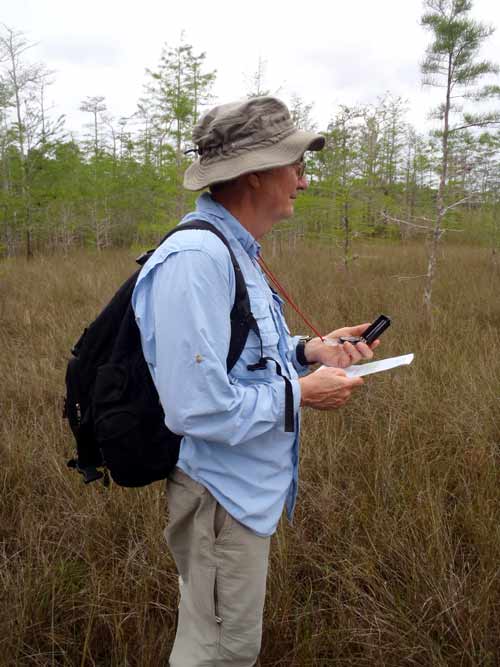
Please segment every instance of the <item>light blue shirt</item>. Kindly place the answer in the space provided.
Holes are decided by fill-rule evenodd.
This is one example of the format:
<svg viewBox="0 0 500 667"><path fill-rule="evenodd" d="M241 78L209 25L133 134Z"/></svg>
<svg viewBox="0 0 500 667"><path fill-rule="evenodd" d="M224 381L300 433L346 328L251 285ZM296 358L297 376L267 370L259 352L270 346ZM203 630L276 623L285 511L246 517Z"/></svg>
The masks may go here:
<svg viewBox="0 0 500 667"><path fill-rule="evenodd" d="M294 399L295 433L285 432L285 382L277 373L271 361L264 370L249 371L246 366L259 360L260 348L257 336L251 331L240 358L228 376L226 362L230 340L230 315L235 293L235 275L229 254L221 240L209 231L191 230L175 234L160 246L142 269L132 299L145 357L165 412L166 426L182 436L178 466L193 479L202 484L233 517L259 535L268 536L275 531L285 504L291 521L296 500L298 479L300 387L297 376L307 371L296 360L297 337L291 336L283 315L281 298L271 291L257 262L260 246L247 230L223 207L205 193L198 199L196 211L185 217L183 222L206 220L222 231L229 243L241 268L249 294L251 309L260 329L265 355L279 361L283 374L291 379Z"/></svg>

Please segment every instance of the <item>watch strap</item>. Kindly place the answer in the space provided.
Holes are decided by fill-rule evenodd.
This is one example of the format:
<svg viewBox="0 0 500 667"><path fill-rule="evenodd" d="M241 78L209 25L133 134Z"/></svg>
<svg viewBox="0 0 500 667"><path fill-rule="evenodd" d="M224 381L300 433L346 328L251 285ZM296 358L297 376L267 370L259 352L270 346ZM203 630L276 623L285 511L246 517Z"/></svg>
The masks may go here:
<svg viewBox="0 0 500 667"><path fill-rule="evenodd" d="M303 366L308 366L312 363L308 361L305 354L305 345L312 339L309 337L302 337L299 341L296 347L296 357L299 364Z"/></svg>

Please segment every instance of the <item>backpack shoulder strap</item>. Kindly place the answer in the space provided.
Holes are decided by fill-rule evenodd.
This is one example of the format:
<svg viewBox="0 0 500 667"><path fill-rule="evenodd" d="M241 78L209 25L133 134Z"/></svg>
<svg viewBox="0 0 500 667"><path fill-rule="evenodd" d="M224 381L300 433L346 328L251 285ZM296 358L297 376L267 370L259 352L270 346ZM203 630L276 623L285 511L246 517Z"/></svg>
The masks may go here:
<svg viewBox="0 0 500 667"><path fill-rule="evenodd" d="M228 250L235 275L235 297L233 306L230 313L231 327L231 333L230 344L226 362L227 372L230 372L241 355L246 343L250 330L254 331L260 341L261 355L261 360L263 356L263 347L259 328L255 319L251 311L249 297L242 271L230 245L223 233L214 226L209 223L191 223L203 225L202 227L194 227L208 230L215 234L224 244Z"/></svg>
<svg viewBox="0 0 500 667"><path fill-rule="evenodd" d="M157 247L175 233L186 230L202 230L209 231L218 237L228 250L235 275L235 300L230 314L231 326L231 332L230 345L226 361L227 371L230 372L241 355L247 340L250 329L255 332L260 342L262 360L263 350L260 332L256 321L251 311L247 287L241 269L232 249L224 234L211 223L202 220L193 222L180 224L168 232L159 243ZM149 259L155 250L155 248L144 253L136 260L141 266Z"/></svg>

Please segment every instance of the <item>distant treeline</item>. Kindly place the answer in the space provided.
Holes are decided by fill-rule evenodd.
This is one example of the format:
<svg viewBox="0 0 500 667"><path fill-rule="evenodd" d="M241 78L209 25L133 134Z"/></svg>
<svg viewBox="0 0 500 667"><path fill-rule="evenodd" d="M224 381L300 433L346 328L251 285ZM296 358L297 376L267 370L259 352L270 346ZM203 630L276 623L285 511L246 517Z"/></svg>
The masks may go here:
<svg viewBox="0 0 500 667"><path fill-rule="evenodd" d="M182 174L192 158L191 129L205 108L214 103L212 91L216 73L205 70L205 54L195 55L192 45L164 48L157 70L147 70L143 97L138 101L136 113L127 118L113 118L108 112L104 97L87 97L80 105L90 118L81 139L75 139L66 131L63 117L55 118L45 108L46 91L52 76L44 65L29 62L29 45L22 34L4 27L0 38L0 257L83 245L97 248L154 242L193 205L195 197L182 189ZM442 133L419 134L406 120L406 102L389 94L373 104L338 107L327 127L317 127L312 116L313 105L296 96L288 101L295 121L300 127L321 131L327 138L326 149L307 158L310 189L298 200L296 222L304 234L343 243L347 258L352 239L360 235L406 237L431 231L443 161ZM473 236L498 243L500 208L500 132L465 128L448 136L445 202L449 209L442 228L460 230L463 238ZM268 93L263 84L263 62L249 84L248 96Z"/></svg>

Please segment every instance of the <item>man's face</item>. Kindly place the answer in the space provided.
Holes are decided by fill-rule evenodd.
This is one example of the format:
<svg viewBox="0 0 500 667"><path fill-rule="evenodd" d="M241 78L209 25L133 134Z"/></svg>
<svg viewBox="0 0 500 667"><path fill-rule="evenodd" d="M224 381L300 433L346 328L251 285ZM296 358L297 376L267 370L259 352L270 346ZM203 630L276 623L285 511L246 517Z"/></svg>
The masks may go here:
<svg viewBox="0 0 500 667"><path fill-rule="evenodd" d="M261 208L265 217L266 222L270 224L269 229L276 223L293 215L294 211L294 206L298 191L306 189L308 185L307 180L304 174L304 164L302 160L293 164L282 167L274 168L258 174L261 183L260 198Z"/></svg>

